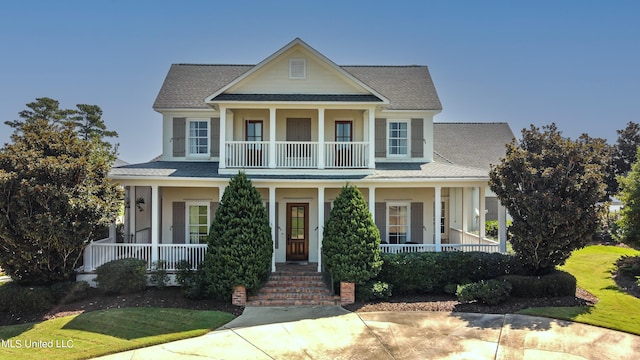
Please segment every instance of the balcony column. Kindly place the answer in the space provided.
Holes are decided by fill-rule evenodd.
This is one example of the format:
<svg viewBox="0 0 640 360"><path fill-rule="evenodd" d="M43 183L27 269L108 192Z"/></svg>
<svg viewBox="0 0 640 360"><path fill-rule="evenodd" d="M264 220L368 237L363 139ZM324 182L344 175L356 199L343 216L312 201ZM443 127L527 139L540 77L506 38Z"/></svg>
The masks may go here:
<svg viewBox="0 0 640 360"><path fill-rule="evenodd" d="M505 254L507 250L506 248L507 236L506 215L506 208L498 201L498 228L499 248L499 252Z"/></svg>
<svg viewBox="0 0 640 360"><path fill-rule="evenodd" d="M324 130L325 124L325 108L318 108L318 148L319 146L318 153L318 169L325 169L325 153L324 134L325 128Z"/></svg>
<svg viewBox="0 0 640 360"><path fill-rule="evenodd" d="M128 239L125 239L126 242L131 243L135 243L136 241L135 235L136 231L136 213L137 215L136 206L136 186L129 186L129 230Z"/></svg>
<svg viewBox="0 0 640 360"><path fill-rule="evenodd" d="M478 227L479 233L480 243L482 243L486 235L486 225L485 223L486 219L485 206L485 186L479 186L478 190L479 196L479 229Z"/></svg>
<svg viewBox="0 0 640 360"><path fill-rule="evenodd" d="M441 199L441 187L437 185L434 189L435 193L434 200L434 238L435 248L436 252L442 252L441 233L441 214L442 210L441 205L442 200Z"/></svg>
<svg viewBox="0 0 640 360"><path fill-rule="evenodd" d="M368 114L368 169L375 169L375 108L370 108L372 109L367 110Z"/></svg>
<svg viewBox="0 0 640 360"><path fill-rule="evenodd" d="M226 169L226 119L227 121L226 107L221 106L219 107L220 119L220 131L219 138L220 136L219 144L220 142L219 159L219 169Z"/></svg>
<svg viewBox="0 0 640 360"><path fill-rule="evenodd" d="M324 213L325 191L324 186L318 186L318 230L317 232L318 236L318 264L317 271L320 272L322 271L322 252L323 232L324 222L325 224Z"/></svg>
<svg viewBox="0 0 640 360"><path fill-rule="evenodd" d="M269 149L268 153L269 155L268 164L269 168L276 168L276 108L270 106L269 111Z"/></svg>
<svg viewBox="0 0 640 360"><path fill-rule="evenodd" d="M152 246L151 260L152 264L158 261L159 249L158 245L159 245L160 234L159 233L160 229L159 210L160 201L159 190L159 185L152 185L151 188L151 248Z"/></svg>
<svg viewBox="0 0 640 360"><path fill-rule="evenodd" d="M276 238L276 188L273 186L269 186L269 207L268 211L269 215L269 222L271 226L271 234L273 250L272 257L272 272L276 272L276 250L275 246Z"/></svg>

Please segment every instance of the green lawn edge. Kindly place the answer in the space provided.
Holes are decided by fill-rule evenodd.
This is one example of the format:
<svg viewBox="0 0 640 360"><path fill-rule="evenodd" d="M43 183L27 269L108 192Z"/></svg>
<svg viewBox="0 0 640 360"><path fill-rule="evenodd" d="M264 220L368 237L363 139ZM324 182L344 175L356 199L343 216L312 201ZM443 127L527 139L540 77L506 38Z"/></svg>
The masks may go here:
<svg viewBox="0 0 640 360"><path fill-rule="evenodd" d="M587 307L554 307L532 308L519 311L518 314L548 317L578 322L633 334L640 335L640 299L626 293L618 289L611 273L615 268L615 260L624 255L633 256L640 255L640 251L616 246L598 245L591 245L574 252L561 269L570 273L577 278L577 285L595 295L599 300L597 304Z"/></svg>
<svg viewBox="0 0 640 360"><path fill-rule="evenodd" d="M123 308L96 311L34 323L0 327L0 349L3 359L41 359L45 358L86 359L203 335L222 326L233 319L234 315L225 312L166 308Z"/></svg>

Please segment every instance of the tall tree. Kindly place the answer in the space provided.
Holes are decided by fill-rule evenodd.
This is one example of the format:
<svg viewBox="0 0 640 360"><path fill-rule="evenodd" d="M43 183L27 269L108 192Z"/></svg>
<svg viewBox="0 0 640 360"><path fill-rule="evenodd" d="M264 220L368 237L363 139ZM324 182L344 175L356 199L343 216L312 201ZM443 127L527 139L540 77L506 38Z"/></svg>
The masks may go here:
<svg viewBox="0 0 640 360"><path fill-rule="evenodd" d="M11 144L0 150L0 265L17 283L32 284L43 284L75 278L75 270L80 263L84 248L93 237L97 230L112 222L118 212L122 193L120 188L106 178L108 172L115 155L113 151L106 151L100 142L86 141L78 136L73 123L63 120L67 111L57 108L57 101L42 97L38 102L26 105L32 110L24 110L20 115L23 120L9 124L15 128Z"/></svg>
<svg viewBox="0 0 640 360"><path fill-rule="evenodd" d="M343 281L363 284L378 274L382 266L380 243L380 233L373 220L367 204L359 190L354 186L346 185L341 191L335 201L325 226L323 244L323 252L326 257L326 265L335 282Z"/></svg>
<svg viewBox="0 0 640 360"><path fill-rule="evenodd" d="M71 117L71 121L76 125L79 136L86 141L96 137L100 138L111 137L117 137L118 135L116 131L107 130L106 125L102 119L102 110L98 105L78 104L76 110Z"/></svg>
<svg viewBox="0 0 640 360"><path fill-rule="evenodd" d="M613 196L618 193L619 187L617 180L618 176L625 176L631 169L631 165L637 161L637 150L640 145L640 125L630 121L624 129L617 130L618 137L616 143L611 150L611 164L607 172L607 191L609 195Z"/></svg>
<svg viewBox="0 0 640 360"><path fill-rule="evenodd" d="M620 199L624 205L621 211L620 217L617 222L619 227L618 234L619 240L628 245L637 249L640 249L640 160L636 160L632 165L630 170L626 176L621 176L618 178L620 185L620 191L619 195ZM640 147L637 151L637 159L640 159Z"/></svg>
<svg viewBox="0 0 640 360"><path fill-rule="evenodd" d="M266 211L259 193L245 174L241 172L232 178L226 188L210 228L207 251L204 268L205 278L208 294L221 300L230 300L233 288L240 285L245 286L248 292L255 292L262 286L269 276L273 251L273 243L271 237L271 229Z"/></svg>
<svg viewBox="0 0 640 360"><path fill-rule="evenodd" d="M510 241L516 253L533 274L543 274L553 270L555 266L563 264L573 251L584 246L591 240L597 229L599 215L601 208L600 201L604 195L605 187L603 183L605 160L601 155L605 142L601 139L593 139L584 135L576 141L563 137L553 123L540 129L532 125L529 129L523 129L520 143L513 141L507 145L506 157L497 165L492 166L490 173L490 187L496 194L501 203L505 205L513 219L511 230L513 236Z"/></svg>

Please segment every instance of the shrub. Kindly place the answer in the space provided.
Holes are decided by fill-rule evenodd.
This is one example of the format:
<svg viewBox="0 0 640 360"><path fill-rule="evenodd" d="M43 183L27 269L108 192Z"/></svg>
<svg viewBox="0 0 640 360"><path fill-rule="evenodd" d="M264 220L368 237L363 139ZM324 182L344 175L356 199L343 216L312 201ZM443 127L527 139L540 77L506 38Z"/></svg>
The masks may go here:
<svg viewBox="0 0 640 360"><path fill-rule="evenodd" d="M616 265L619 273L624 275L631 276L640 276L640 256L622 256L616 261Z"/></svg>
<svg viewBox="0 0 640 360"><path fill-rule="evenodd" d="M509 297L512 287L509 282L492 279L490 280L482 280L477 282L458 286L456 293L458 299L462 302L478 301L478 302L489 305L495 305L506 301Z"/></svg>
<svg viewBox="0 0 640 360"><path fill-rule="evenodd" d="M335 282L351 282L361 285L378 274L382 265L380 245L380 233L373 220L367 204L359 190L354 186L347 185L343 187L340 193L334 201L334 206L325 225L323 244L323 253L326 257L326 265L332 277Z"/></svg>
<svg viewBox="0 0 640 360"><path fill-rule="evenodd" d="M206 297L206 293L205 289L206 287L204 275L200 265L198 266L198 270L193 271L189 261L185 260L181 260L176 265L177 272L176 275L176 281L181 287L182 293L185 298L192 299L201 299Z"/></svg>
<svg viewBox="0 0 640 360"><path fill-rule="evenodd" d="M151 275L149 279L151 284L160 289L165 288L169 280L169 277L165 268L166 261L160 260L153 263L152 268Z"/></svg>
<svg viewBox="0 0 640 360"><path fill-rule="evenodd" d="M19 313L38 312L50 309L54 305L54 300L52 292L50 288L41 286L35 287L21 286L15 283L8 283L0 286L0 312Z"/></svg>
<svg viewBox="0 0 640 360"><path fill-rule="evenodd" d="M414 293L433 293L444 292L447 284L463 284L469 282L495 278L508 274L520 274L523 270L517 259L513 256L496 253L472 252L445 252L439 253L426 252L420 253L383 254L384 263L381 271L376 279L393 285L394 292L399 294ZM448 291L455 292L451 287Z"/></svg>
<svg viewBox="0 0 640 360"><path fill-rule="evenodd" d="M146 261L132 258L126 258L109 262L99 266L96 270L97 275L95 280L98 284L98 288L109 294L121 294L132 293L144 290L146 286Z"/></svg>
<svg viewBox="0 0 640 360"><path fill-rule="evenodd" d="M240 285L244 286L248 293L256 292L266 281L270 273L273 250L273 245L268 217L260 194L243 172L232 178L223 195L222 199L211 226L208 241L204 270L207 292L220 300L231 301L231 295L234 287Z"/></svg>
<svg viewBox="0 0 640 360"><path fill-rule="evenodd" d="M385 282L377 281L369 281L364 284L356 286L356 299L360 301L378 300L382 300L387 299L392 296L392 285Z"/></svg>
<svg viewBox="0 0 640 360"><path fill-rule="evenodd" d="M61 282L55 283L51 285L51 290L54 301L57 303L65 304L70 303L84 299L88 296L89 292L90 286L86 281L81 281L77 282Z"/></svg>
<svg viewBox="0 0 640 360"><path fill-rule="evenodd" d="M574 276L566 272L557 270L549 274L542 276L533 276L507 275L501 278L512 285L512 290L511 295L517 297L528 297L533 298L542 297L575 296L576 290L576 280Z"/></svg>

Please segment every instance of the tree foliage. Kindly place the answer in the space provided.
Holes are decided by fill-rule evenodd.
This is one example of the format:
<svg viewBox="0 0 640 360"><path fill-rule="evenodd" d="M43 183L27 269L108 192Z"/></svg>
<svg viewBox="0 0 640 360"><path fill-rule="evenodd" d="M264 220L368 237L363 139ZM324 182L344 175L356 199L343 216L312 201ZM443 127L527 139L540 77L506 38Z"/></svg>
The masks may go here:
<svg viewBox="0 0 640 360"><path fill-rule="evenodd" d="M637 158L637 150L640 143L640 125L633 122L629 122L624 129L617 130L618 137L615 145L610 147L610 153L611 159L606 178L608 195L615 196L619 190L618 177L625 176L631 169L632 164L636 162Z"/></svg>
<svg viewBox="0 0 640 360"><path fill-rule="evenodd" d="M549 273L557 265L563 264L573 251L586 245L592 238L598 226L598 217L601 210L599 203L604 194L603 176L606 160L600 155L606 145L605 140L590 138L585 134L575 141L563 137L554 124L539 129L533 126L522 131L522 139L519 144L514 141L507 145L506 157L497 165L492 166L490 174L490 186L501 202L508 210L513 219L511 230L513 237L511 241L513 248L525 265L535 274Z"/></svg>
<svg viewBox="0 0 640 360"><path fill-rule="evenodd" d="M38 284L75 279L75 269L79 266L84 248L98 230L111 223L119 211L118 201L122 196L120 188L105 178L115 157L115 150L106 147L100 138L85 140L80 137L73 124L68 118L72 111L59 109L57 101L47 98L42 98L26 106L30 109L20 112L21 119L6 123L15 129L11 143L0 150L0 265L17 283Z"/></svg>
<svg viewBox="0 0 640 360"><path fill-rule="evenodd" d="M231 179L224 193L219 207L216 213L210 229L207 252L204 269L208 293L221 300L230 300L234 286L242 285L250 292L254 292L262 286L269 276L273 251L273 242L271 238L271 229L266 211L259 193L244 173L240 173Z"/></svg>
<svg viewBox="0 0 640 360"><path fill-rule="evenodd" d="M617 237L624 243L637 249L640 248L640 160L637 160L632 164L631 169L626 176L621 176L618 178L620 186L619 198L624 205L621 211L620 217L618 221L618 230ZM638 155L637 159L640 159L640 149L637 148Z"/></svg>
<svg viewBox="0 0 640 360"><path fill-rule="evenodd" d="M359 190L354 186L346 185L335 200L324 230L323 251L325 258L325 263L335 282L343 281L363 284L378 274L382 266L380 243L380 233L373 220L363 197Z"/></svg>

